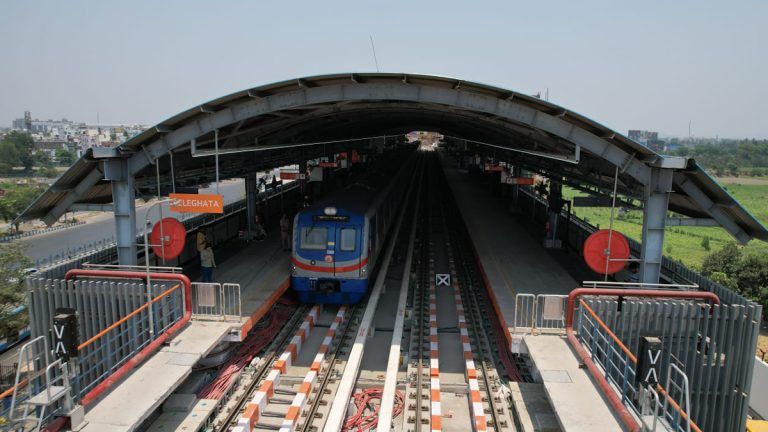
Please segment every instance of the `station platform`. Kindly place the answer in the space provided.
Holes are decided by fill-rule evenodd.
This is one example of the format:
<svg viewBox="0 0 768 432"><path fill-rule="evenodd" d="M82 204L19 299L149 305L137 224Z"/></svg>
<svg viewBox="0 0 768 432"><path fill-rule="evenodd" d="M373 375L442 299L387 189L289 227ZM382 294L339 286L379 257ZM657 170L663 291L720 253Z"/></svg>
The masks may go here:
<svg viewBox="0 0 768 432"><path fill-rule="evenodd" d="M625 430L622 424L615 416L608 403L593 383L587 371L582 366L565 337L558 335L526 335L523 343L535 367L534 378L543 383L544 389L562 430L570 432L612 432Z"/></svg>
<svg viewBox="0 0 768 432"><path fill-rule="evenodd" d="M491 289L491 296L502 324L507 330L510 343L515 319L515 295L519 293L534 294L553 294L566 295L572 290L580 285L559 262L548 253L542 245L543 239L534 238L527 227L520 223L499 198L477 181L473 181L471 175L458 170L454 161L447 155L441 152L441 159L445 174L476 250L478 261L487 284Z"/></svg>
<svg viewBox="0 0 768 432"><path fill-rule="evenodd" d="M242 317L225 321L193 318L187 326L170 340L169 344L161 349L133 371L121 382L113 386L112 390L87 409L85 416L86 426L81 430L85 432L109 431L126 432L135 430L142 425L190 375L195 365L224 340L243 339L251 328L265 315L288 288L290 252L281 251L279 235L260 242L243 245L232 243L229 250L217 251L217 267L214 273L214 282L240 284ZM174 410L173 418L167 422L182 424L187 415L183 410ZM192 413L200 411L200 400L190 405Z"/></svg>
<svg viewBox="0 0 768 432"><path fill-rule="evenodd" d="M518 293L538 295L545 294L566 295L580 285L566 268L543 247L543 239L537 239L500 198L470 174L460 171L450 156L441 152L440 156L446 177L475 248L476 256L491 298L511 349L514 342L522 352L528 353L537 373L534 377L538 384L514 386L514 390L526 411L525 415L534 430L601 431L618 431L623 430L588 373L580 367L580 363L565 339L558 335L523 336L514 334L515 312L515 297Z"/></svg>

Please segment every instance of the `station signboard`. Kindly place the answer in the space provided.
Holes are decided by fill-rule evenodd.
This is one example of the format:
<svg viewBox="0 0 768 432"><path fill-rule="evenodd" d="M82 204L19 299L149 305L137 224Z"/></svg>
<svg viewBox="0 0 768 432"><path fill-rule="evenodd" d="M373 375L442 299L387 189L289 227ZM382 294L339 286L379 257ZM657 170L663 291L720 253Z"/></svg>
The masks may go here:
<svg viewBox="0 0 768 432"><path fill-rule="evenodd" d="M302 180L306 179L306 175L305 173L301 173L297 170L281 170L279 176L281 180Z"/></svg>
<svg viewBox="0 0 768 432"><path fill-rule="evenodd" d="M223 199L222 195L214 194L185 194L173 193L168 196L171 200L170 207L170 211L185 213L215 213L219 214L223 213Z"/></svg>

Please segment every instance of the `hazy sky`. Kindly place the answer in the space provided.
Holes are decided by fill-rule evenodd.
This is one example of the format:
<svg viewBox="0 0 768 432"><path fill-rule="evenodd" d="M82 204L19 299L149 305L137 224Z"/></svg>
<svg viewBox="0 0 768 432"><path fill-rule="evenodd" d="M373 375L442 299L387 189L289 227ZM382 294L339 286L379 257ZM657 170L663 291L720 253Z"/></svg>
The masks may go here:
<svg viewBox="0 0 768 432"><path fill-rule="evenodd" d="M289 78L323 73L375 71L369 36L374 38L381 71L432 73L496 85L531 94L549 88L550 100L625 133L630 128L657 130L666 135L687 135L689 119L695 136L768 137L768 47L768 0L534 1L463 2L443 1L266 2L258 1L4 1L0 5L0 125L7 126L27 109L36 117L95 122L97 111L103 123L137 122L154 124L182 110L234 91Z"/></svg>

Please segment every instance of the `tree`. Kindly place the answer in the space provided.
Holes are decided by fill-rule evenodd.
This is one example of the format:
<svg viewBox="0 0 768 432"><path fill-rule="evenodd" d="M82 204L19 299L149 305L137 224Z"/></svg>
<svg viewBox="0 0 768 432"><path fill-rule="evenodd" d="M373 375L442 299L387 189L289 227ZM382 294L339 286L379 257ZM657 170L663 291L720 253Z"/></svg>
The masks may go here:
<svg viewBox="0 0 768 432"><path fill-rule="evenodd" d="M40 192L38 187L8 184L1 185L6 189L6 193L4 197L0 198L0 218L8 222L16 218L37 196Z"/></svg>
<svg viewBox="0 0 768 432"><path fill-rule="evenodd" d="M47 152L41 151L37 151L39 152L34 153L33 157L36 166L49 168L48 167L53 167L53 163L50 158Z"/></svg>
<svg viewBox="0 0 768 432"><path fill-rule="evenodd" d="M12 131L4 138L3 142L8 142L15 146L19 154L18 156L19 162L24 168L26 172L30 172L35 162L33 157L34 141L30 134L17 131Z"/></svg>
<svg viewBox="0 0 768 432"><path fill-rule="evenodd" d="M55 157L59 165L64 166L69 166L73 164L74 160L74 155L69 151L65 149L57 149L55 153Z"/></svg>
<svg viewBox="0 0 768 432"><path fill-rule="evenodd" d="M0 141L0 160L3 164L3 172L10 172L13 167L20 164L20 155L19 151L15 145L11 142L7 140L2 140L4 141Z"/></svg>
<svg viewBox="0 0 768 432"><path fill-rule="evenodd" d="M724 273L720 272L714 272L710 274L709 278L713 281L722 285L728 287L735 289L737 288L737 284L735 280Z"/></svg>
<svg viewBox="0 0 768 432"><path fill-rule="evenodd" d="M705 236L702 240L701 245L706 251L710 251L711 247L710 244L710 240L708 236Z"/></svg>
<svg viewBox="0 0 768 432"><path fill-rule="evenodd" d="M55 168L51 166L52 167L45 167L41 168L38 172L39 176L47 178L55 178L57 177L59 173L58 172Z"/></svg>
<svg viewBox="0 0 768 432"><path fill-rule="evenodd" d="M26 312L13 314L14 309L24 304L25 298L24 282L25 270L31 266L31 262L24 252L23 247L16 243L0 244L0 337L11 337L17 334L19 330L25 326L28 321Z"/></svg>
<svg viewBox="0 0 768 432"><path fill-rule="evenodd" d="M705 258L702 264L702 274L708 277L715 272L720 272L732 277L736 274L737 268L741 259L742 255L741 251L735 243L732 242L727 244L718 251L708 254Z"/></svg>
<svg viewBox="0 0 768 432"><path fill-rule="evenodd" d="M750 254L743 257L737 266L735 276L737 284L742 293L752 298L758 298L762 290L768 286L768 256L756 254Z"/></svg>

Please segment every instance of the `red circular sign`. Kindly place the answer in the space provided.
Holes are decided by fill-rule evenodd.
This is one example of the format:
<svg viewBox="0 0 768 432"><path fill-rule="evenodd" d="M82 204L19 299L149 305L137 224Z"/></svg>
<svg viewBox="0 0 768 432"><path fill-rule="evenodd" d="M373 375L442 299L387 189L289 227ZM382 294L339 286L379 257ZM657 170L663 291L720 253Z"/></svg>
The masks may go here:
<svg viewBox="0 0 768 432"><path fill-rule="evenodd" d="M151 232L149 240L155 254L165 260L173 259L179 256L185 246L186 234L185 227L181 222L174 218L169 217L163 219L155 224ZM161 231L162 233L162 241L161 238Z"/></svg>
<svg viewBox="0 0 768 432"><path fill-rule="evenodd" d="M330 263L334 262L333 261L333 256L331 255L326 255L324 258L325 262Z"/></svg>
<svg viewBox="0 0 768 432"><path fill-rule="evenodd" d="M616 260L625 260L629 258L630 254L630 248L627 240L621 233L614 231L604 230L599 230L588 237L584 244L584 258L588 266L594 271L601 274L606 274L606 263L608 255L608 246L610 237L610 261L607 267L607 274L613 274L619 271L625 267L627 261L613 261Z"/></svg>

